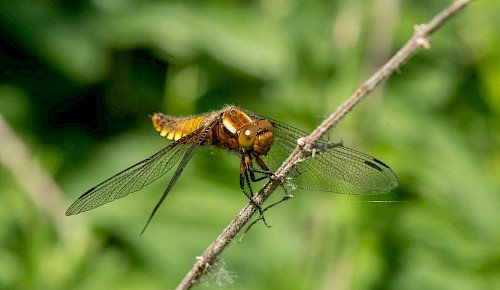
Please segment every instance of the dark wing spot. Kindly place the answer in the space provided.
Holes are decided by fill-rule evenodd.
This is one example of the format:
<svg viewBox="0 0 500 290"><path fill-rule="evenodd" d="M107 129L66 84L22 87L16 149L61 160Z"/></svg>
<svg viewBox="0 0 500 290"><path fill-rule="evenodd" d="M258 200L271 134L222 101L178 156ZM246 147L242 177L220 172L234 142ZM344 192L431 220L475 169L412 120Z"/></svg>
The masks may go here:
<svg viewBox="0 0 500 290"><path fill-rule="evenodd" d="M382 172L383 171L380 167L373 163L369 161L365 160L364 163L369 166L377 170Z"/></svg>
<svg viewBox="0 0 500 290"><path fill-rule="evenodd" d="M390 169L388 165L387 165L383 162L375 158L373 158L374 161L387 168Z"/></svg>

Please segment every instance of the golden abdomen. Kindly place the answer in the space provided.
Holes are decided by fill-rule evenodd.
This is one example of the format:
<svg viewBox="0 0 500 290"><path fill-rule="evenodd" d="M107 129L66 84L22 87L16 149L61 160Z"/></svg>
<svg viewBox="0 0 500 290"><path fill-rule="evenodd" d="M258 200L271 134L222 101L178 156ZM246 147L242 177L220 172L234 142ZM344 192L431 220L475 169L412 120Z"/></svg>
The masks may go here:
<svg viewBox="0 0 500 290"><path fill-rule="evenodd" d="M193 132L205 125L211 116L199 116L191 118L184 118L184 119L167 116L161 113L155 113L152 118L154 128L158 132L160 136L164 137L170 140L176 141L180 139L184 136Z"/></svg>

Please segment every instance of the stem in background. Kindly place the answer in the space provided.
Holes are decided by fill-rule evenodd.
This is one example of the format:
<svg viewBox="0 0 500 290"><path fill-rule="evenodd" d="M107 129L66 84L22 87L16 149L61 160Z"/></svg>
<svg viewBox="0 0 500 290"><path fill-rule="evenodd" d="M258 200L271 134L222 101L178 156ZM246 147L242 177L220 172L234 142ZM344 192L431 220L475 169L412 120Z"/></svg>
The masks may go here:
<svg viewBox="0 0 500 290"><path fill-rule="evenodd" d="M308 136L297 140L298 146L276 172L275 174L277 178L271 180L255 195L254 200L259 205L265 201L279 184L281 184L293 167L307 158L306 153L311 151L315 143L344 117L348 114L350 110L379 85L383 81L394 72L414 53L421 47L428 49L430 48L429 36L445 23L445 22L472 1L470 0L457 0L434 17L431 21L426 24L416 25L414 34L398 52L383 66L377 71L366 81L341 105L327 118ZM190 289L199 280L201 276L207 273L210 267L228 244L232 241L240 230L249 220L256 210L252 203L248 203L222 232L219 236L205 251L201 256L197 257L197 261L181 282L176 289Z"/></svg>
<svg viewBox="0 0 500 290"><path fill-rule="evenodd" d="M4 166L11 174L14 179L27 194L37 209L47 216L48 216L58 233L63 236L64 231L63 223L59 216L63 203L63 194L57 184L51 176L30 152L29 148L25 144L21 138L16 133L2 115L0 115L0 136L2 136L0 143L0 165Z"/></svg>

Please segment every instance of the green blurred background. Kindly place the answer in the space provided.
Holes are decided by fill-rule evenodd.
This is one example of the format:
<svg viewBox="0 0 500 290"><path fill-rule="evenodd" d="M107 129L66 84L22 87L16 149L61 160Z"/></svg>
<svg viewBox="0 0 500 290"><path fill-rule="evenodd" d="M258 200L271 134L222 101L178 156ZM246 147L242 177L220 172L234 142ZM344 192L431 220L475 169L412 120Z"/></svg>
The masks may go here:
<svg viewBox="0 0 500 290"><path fill-rule="evenodd" d="M63 212L83 192L121 170L149 156L168 144L153 131L149 115L159 111L174 116L202 113L231 103L310 132L314 127L352 93L362 81L381 65L412 35L413 25L425 22L452 1L415 0L335 1L266 0L258 1L23 1L3 0L0 11L1 54L0 89L0 289L168 289L176 287L200 254L248 201L238 187L238 157L209 147L197 152L143 236L138 234L167 184L169 175L131 196L78 216L66 217ZM225 288L230 289L500 289L500 153L499 149L500 103L500 5L494 0L474 2L432 37L432 49L419 52L331 132L331 139L379 158L390 165L399 176L400 187L388 195L372 198L295 190L295 198L269 211L266 217L272 228L257 224L240 243L232 243L210 275L197 289ZM275 200L283 193L276 191Z"/></svg>

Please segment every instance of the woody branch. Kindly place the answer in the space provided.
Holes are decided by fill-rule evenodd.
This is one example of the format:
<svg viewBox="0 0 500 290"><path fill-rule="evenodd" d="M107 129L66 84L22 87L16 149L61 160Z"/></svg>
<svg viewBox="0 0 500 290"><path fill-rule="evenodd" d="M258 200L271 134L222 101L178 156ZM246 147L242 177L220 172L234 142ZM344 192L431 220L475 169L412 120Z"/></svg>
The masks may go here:
<svg viewBox="0 0 500 290"><path fill-rule="evenodd" d="M276 179L271 180L255 195L254 200L258 205L262 204L283 181L289 172L299 163L305 160L311 151L315 143L344 117L348 114L351 109L355 106L381 83L393 73L420 48L430 49L430 36L455 14L472 1L470 0L457 0L440 12L428 23L414 26L414 34L396 54L367 80L342 104L328 117L308 136L300 139L296 148L282 165L275 173ZM248 203L238 214L216 239L197 260L190 271L187 274L176 289L189 289L196 284L200 277L208 272L209 268L226 247L234 238L255 212L256 208L252 203Z"/></svg>

